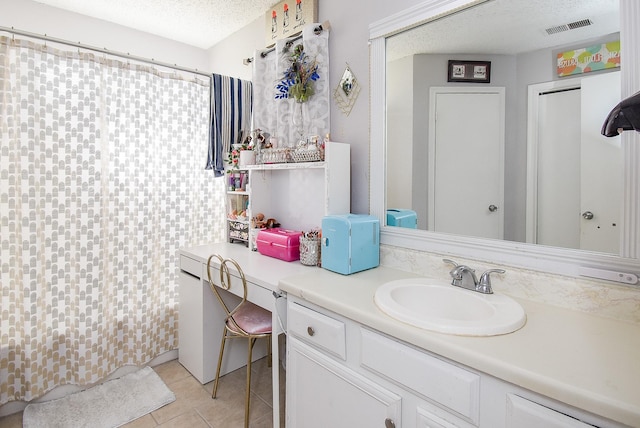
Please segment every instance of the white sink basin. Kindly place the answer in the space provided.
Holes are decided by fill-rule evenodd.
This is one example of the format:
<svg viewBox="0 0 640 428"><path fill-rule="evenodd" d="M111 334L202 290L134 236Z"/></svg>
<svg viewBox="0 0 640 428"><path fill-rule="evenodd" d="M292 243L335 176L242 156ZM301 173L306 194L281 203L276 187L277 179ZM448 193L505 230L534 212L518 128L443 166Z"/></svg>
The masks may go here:
<svg viewBox="0 0 640 428"><path fill-rule="evenodd" d="M414 326L443 333L474 336L489 336L510 333L522 327L526 321L526 316L522 306L508 296L497 294L484 294L450 285L437 284L434 280L423 278L414 278L392 281L380 286L375 294L375 302L382 311L393 318Z"/></svg>

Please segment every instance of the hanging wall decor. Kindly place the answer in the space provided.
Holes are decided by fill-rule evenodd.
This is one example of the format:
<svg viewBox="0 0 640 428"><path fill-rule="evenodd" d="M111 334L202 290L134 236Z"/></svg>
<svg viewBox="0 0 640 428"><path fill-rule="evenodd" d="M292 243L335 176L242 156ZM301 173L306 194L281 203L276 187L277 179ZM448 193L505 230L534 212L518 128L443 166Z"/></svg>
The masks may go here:
<svg viewBox="0 0 640 428"><path fill-rule="evenodd" d="M354 105L360 91L360 85L349 65L347 64L338 85L335 89L333 95L338 106L343 113L348 116L350 113Z"/></svg>
<svg viewBox="0 0 640 428"><path fill-rule="evenodd" d="M448 60L448 82L462 82L485 83L490 83L491 65L491 61L478 61L456 60Z"/></svg>
<svg viewBox="0 0 640 428"><path fill-rule="evenodd" d="M304 46L302 42L287 49L287 61L289 61L289 66L284 72L281 80L276 86L276 99L289 98L293 98L296 102L301 103L308 101L310 97L314 95L314 82L319 79L318 68L319 68L317 60L304 52Z"/></svg>
<svg viewBox="0 0 640 428"><path fill-rule="evenodd" d="M594 45L589 47L561 52L557 54L557 75L560 77L620 67L620 40L616 41Z"/></svg>
<svg viewBox="0 0 640 428"><path fill-rule="evenodd" d="M307 142L313 136L324 136L330 132L330 114L331 92L329 85L329 30L326 24L313 23L304 27L302 36L278 40L274 50L268 49L254 53L252 64L253 68L252 78L254 99L252 119L253 128L260 128L276 139L277 151L297 148L301 141ZM297 79L296 75L301 72L302 76L299 83L307 82L306 90L302 84L294 88ZM266 163L264 155L278 153L274 149L263 150L262 163ZM279 157L268 162L281 161ZM303 68L294 70L298 65ZM285 76L290 76L285 83Z"/></svg>
<svg viewBox="0 0 640 428"><path fill-rule="evenodd" d="M268 10L265 16L266 27L265 25L266 46L271 46L278 40L292 36L301 32L305 25L317 22L318 10L317 0L283 0Z"/></svg>

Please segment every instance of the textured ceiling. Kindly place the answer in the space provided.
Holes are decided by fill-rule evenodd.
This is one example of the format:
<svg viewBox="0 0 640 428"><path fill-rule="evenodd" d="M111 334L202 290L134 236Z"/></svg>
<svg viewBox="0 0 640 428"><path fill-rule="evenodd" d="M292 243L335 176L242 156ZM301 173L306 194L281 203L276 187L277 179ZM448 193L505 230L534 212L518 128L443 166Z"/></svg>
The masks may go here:
<svg viewBox="0 0 640 428"><path fill-rule="evenodd" d="M280 0L110 0L34 0L41 3L108 21L205 49L210 47L262 16Z"/></svg>
<svg viewBox="0 0 640 428"><path fill-rule="evenodd" d="M420 52L445 53L498 53L511 54L570 43L619 31L619 0L491 0L479 6L428 24L389 40L389 60ZM101 19L205 49L212 46L265 14L279 0L34 0L41 3ZM548 36L544 30L549 27L575 21L588 17L594 21L592 26Z"/></svg>
<svg viewBox="0 0 640 428"><path fill-rule="evenodd" d="M403 33L389 39L388 43L387 60L393 60L417 53L504 54L514 54L569 44L619 32L619 0L491 0L485 3ZM592 19L593 25L550 35L544 30L548 28L581 20L586 18Z"/></svg>

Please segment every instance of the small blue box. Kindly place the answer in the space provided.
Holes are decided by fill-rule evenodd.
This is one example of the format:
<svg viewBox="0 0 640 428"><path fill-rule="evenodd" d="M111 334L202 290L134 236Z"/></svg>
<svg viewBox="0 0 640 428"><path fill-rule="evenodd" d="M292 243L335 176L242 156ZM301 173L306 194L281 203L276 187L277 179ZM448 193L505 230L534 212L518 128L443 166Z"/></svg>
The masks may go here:
<svg viewBox="0 0 640 428"><path fill-rule="evenodd" d="M343 274L350 274L379 266L379 246L380 228L379 221L375 216L365 215L347 214L325 216L322 221L322 244L321 253L322 267L331 271Z"/></svg>
<svg viewBox="0 0 640 428"><path fill-rule="evenodd" d="M388 209L386 215L387 226L392 226L410 228L417 229L417 215L415 211L406 209Z"/></svg>

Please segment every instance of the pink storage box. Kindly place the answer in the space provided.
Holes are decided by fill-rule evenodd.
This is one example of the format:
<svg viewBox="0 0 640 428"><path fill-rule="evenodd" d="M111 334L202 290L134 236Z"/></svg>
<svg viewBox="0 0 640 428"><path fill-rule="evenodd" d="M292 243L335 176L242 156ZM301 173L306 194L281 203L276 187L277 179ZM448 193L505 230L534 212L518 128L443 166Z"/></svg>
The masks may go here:
<svg viewBox="0 0 640 428"><path fill-rule="evenodd" d="M299 250L299 239L302 232L277 228L259 230L256 240L257 249L260 254L280 259L286 261L292 261L299 260L300 255Z"/></svg>

